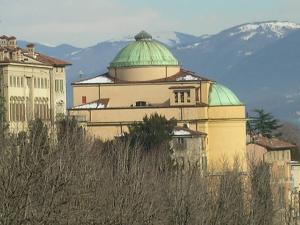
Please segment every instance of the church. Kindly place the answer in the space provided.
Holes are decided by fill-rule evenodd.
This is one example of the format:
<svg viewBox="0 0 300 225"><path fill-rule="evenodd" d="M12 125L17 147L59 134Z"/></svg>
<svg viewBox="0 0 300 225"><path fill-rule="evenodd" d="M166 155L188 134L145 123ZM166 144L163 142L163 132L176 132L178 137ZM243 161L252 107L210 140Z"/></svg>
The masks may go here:
<svg viewBox="0 0 300 225"><path fill-rule="evenodd" d="M203 143L207 159L210 165L225 160L232 160L236 156L244 158L246 153L246 119L245 106L231 90L217 82L182 67L179 61L165 45L153 39L151 35L143 31L135 36L135 41L130 43L120 51L109 65L107 73L88 79L72 83L73 91L73 106L69 111L69 116L74 116L85 124L87 131L94 136L106 140L112 139L127 131L129 125L136 121L142 121L144 116L156 113L164 116L168 119L175 118L179 126L186 127L190 130L204 134L205 139Z"/></svg>

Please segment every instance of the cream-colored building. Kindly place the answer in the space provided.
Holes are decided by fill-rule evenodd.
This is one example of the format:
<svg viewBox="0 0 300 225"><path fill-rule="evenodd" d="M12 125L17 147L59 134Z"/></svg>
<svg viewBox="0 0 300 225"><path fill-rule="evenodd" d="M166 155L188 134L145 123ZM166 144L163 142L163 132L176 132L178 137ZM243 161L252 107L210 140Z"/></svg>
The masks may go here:
<svg viewBox="0 0 300 225"><path fill-rule="evenodd" d="M0 66L1 88L5 99L7 114L7 122L8 120L11 132L19 132L27 129L28 122L35 118L40 118L45 121L54 122L57 115L66 113L66 67L69 63L36 52L33 44L29 44L25 50L17 46L17 41L15 37L0 36Z"/></svg>
<svg viewBox="0 0 300 225"><path fill-rule="evenodd" d="M188 168L196 166L204 172L208 171L207 170L207 165L206 148L205 150L206 144L206 140L207 134L189 129L186 124L184 127L180 127L176 126L173 131L172 138L170 142L170 146L173 154L172 155L175 160L176 164L184 168Z"/></svg>
<svg viewBox="0 0 300 225"><path fill-rule="evenodd" d="M88 131L92 134L103 139L111 139L127 131L127 126L135 121L142 121L143 116L157 113L163 115L168 119L174 118L178 121L178 125L188 124L191 130L208 134L205 145L209 166L215 166L225 160L233 160L236 155L243 160L246 154L246 130L245 107L239 100L232 91L214 81L182 68L178 61L165 45L152 39L151 35L145 32L141 32L135 36L136 40L121 50L108 67L108 72L90 79L80 81L73 83L73 107L69 110L69 114L85 122Z"/></svg>

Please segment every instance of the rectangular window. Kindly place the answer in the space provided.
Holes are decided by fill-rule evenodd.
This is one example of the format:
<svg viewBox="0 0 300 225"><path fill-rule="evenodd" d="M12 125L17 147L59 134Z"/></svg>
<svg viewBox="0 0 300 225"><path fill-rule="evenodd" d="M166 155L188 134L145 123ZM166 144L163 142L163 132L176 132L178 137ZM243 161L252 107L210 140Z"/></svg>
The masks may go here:
<svg viewBox="0 0 300 225"><path fill-rule="evenodd" d="M11 75L10 77L10 87L14 86L13 85L13 79Z"/></svg>
<svg viewBox="0 0 300 225"><path fill-rule="evenodd" d="M64 91L63 80L60 80L60 92L63 93L64 93Z"/></svg>
<svg viewBox="0 0 300 225"><path fill-rule="evenodd" d="M17 77L17 87L20 87L20 79L21 78Z"/></svg>
<svg viewBox="0 0 300 225"><path fill-rule="evenodd" d="M146 102L144 101L137 101L136 104L137 107L142 107L146 106Z"/></svg>
<svg viewBox="0 0 300 225"><path fill-rule="evenodd" d="M34 80L34 88L37 88L37 81L35 77Z"/></svg>
<svg viewBox="0 0 300 225"><path fill-rule="evenodd" d="M181 103L184 103L184 92L180 92L180 97Z"/></svg>
<svg viewBox="0 0 300 225"><path fill-rule="evenodd" d="M86 104L87 103L87 99L86 96L82 96L82 104Z"/></svg>
<svg viewBox="0 0 300 225"><path fill-rule="evenodd" d="M47 89L48 87L47 79L45 77L45 82L44 80L45 84L45 88Z"/></svg>
<svg viewBox="0 0 300 225"><path fill-rule="evenodd" d="M58 92L59 88L59 84L58 80L55 80L55 92Z"/></svg>
<svg viewBox="0 0 300 225"><path fill-rule="evenodd" d="M21 87L24 87L24 78L22 76L20 79L20 83Z"/></svg>
<svg viewBox="0 0 300 225"><path fill-rule="evenodd" d="M185 92L187 93L187 101L189 104L190 100L190 91Z"/></svg>
<svg viewBox="0 0 300 225"><path fill-rule="evenodd" d="M175 103L178 103L178 92L176 92L174 93L175 97Z"/></svg>
<svg viewBox="0 0 300 225"><path fill-rule="evenodd" d="M16 87L16 77L14 75L13 80L13 87Z"/></svg>

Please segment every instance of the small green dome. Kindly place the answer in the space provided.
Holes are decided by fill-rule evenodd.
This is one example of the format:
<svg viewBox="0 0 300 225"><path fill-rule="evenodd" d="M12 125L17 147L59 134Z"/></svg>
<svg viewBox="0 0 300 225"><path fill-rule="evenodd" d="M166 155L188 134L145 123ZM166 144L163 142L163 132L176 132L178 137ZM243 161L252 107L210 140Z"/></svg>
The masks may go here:
<svg viewBox="0 0 300 225"><path fill-rule="evenodd" d="M209 105L212 106L233 105L242 105L242 104L235 94L228 88L222 85L215 83L213 84L211 84L209 96Z"/></svg>
<svg viewBox="0 0 300 225"><path fill-rule="evenodd" d="M165 45L157 41L153 40L151 35L144 31L142 31L134 37L136 41L131 43L125 47L119 52L115 58L110 64L110 68L123 67L146 66L179 66L179 62Z"/></svg>

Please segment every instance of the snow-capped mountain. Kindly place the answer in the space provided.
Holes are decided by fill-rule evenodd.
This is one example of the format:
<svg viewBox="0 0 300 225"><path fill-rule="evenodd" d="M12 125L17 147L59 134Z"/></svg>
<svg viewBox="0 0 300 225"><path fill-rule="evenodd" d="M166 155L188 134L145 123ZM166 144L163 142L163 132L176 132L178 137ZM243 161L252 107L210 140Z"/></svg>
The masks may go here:
<svg viewBox="0 0 300 225"><path fill-rule="evenodd" d="M198 42L196 41L200 38L199 37L189 34L182 33L180 32L169 31L165 31L163 32L157 32L151 33L151 34L153 38L154 39L159 41L170 47L181 46L187 45L191 43ZM106 42L110 43L114 43L127 42L134 41L134 36L126 36L122 38L114 38L107 41Z"/></svg>
<svg viewBox="0 0 300 225"><path fill-rule="evenodd" d="M300 25L295 23L289 22L270 21L272 22L252 23L244 24L231 29L230 30L229 36L239 36L241 39L246 41L259 35L267 36L269 38L282 38L286 37L288 33L292 30L295 30L300 29Z"/></svg>
<svg viewBox="0 0 300 225"><path fill-rule="evenodd" d="M229 71L241 60L254 54L263 48L279 40L300 29L300 24L274 21L272 22L249 23L227 29L219 33L204 38L200 36L199 41L186 46L177 47L174 52L181 59L183 64L190 68L210 75L215 79L221 79L223 75Z"/></svg>

